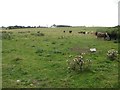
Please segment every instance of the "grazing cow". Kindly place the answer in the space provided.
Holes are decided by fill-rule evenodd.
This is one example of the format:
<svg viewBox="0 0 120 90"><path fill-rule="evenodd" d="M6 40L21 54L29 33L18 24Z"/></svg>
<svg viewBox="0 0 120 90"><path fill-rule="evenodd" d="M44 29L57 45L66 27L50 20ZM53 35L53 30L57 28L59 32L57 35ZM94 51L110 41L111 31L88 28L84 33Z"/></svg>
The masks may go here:
<svg viewBox="0 0 120 90"><path fill-rule="evenodd" d="M89 32L85 32L85 34L89 34Z"/></svg>
<svg viewBox="0 0 120 90"><path fill-rule="evenodd" d="M64 33L66 32L64 31L63 31Z"/></svg>
<svg viewBox="0 0 120 90"><path fill-rule="evenodd" d="M81 34L85 34L87 32L81 31L77 33Z"/></svg>
<svg viewBox="0 0 120 90"><path fill-rule="evenodd" d="M69 33L72 33L72 31L69 31Z"/></svg>
<svg viewBox="0 0 120 90"><path fill-rule="evenodd" d="M83 32L84 35L86 32Z"/></svg>
<svg viewBox="0 0 120 90"><path fill-rule="evenodd" d="M104 38L104 40L107 39L108 41L109 35L107 33L101 32L97 32L94 34L98 37L96 38Z"/></svg>

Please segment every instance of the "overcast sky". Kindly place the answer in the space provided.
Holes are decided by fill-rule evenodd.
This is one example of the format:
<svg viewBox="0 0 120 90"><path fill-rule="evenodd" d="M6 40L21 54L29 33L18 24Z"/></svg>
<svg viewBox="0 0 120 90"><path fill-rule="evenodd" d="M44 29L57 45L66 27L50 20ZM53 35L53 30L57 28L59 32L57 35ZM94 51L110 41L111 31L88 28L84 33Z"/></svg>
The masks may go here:
<svg viewBox="0 0 120 90"><path fill-rule="evenodd" d="M0 26L19 25L29 26L27 25L35 26L42 25L47 26L45 25L51 26L52 24L63 25L81 26L85 25L86 26L114 26L118 25L118 1L120 0L0 0Z"/></svg>

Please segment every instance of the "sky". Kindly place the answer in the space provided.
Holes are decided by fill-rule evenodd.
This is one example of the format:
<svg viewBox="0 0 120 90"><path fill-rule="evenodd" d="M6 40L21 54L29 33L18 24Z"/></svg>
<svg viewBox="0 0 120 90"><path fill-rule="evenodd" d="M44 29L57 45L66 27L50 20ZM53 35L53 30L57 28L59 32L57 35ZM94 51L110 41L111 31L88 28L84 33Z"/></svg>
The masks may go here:
<svg viewBox="0 0 120 90"><path fill-rule="evenodd" d="M120 0L0 0L0 26L12 26L16 25L27 26L40 26L38 25L45 26L50 26L54 24L58 25L62 25L81 26L114 26L118 25L118 1Z"/></svg>

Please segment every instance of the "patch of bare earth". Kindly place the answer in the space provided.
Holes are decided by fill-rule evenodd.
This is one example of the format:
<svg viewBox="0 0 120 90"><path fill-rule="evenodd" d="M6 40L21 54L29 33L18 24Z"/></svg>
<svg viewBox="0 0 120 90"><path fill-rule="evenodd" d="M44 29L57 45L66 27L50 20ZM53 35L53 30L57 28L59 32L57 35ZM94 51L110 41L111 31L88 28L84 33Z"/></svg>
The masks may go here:
<svg viewBox="0 0 120 90"><path fill-rule="evenodd" d="M85 53L89 52L89 48L88 47L84 48L82 48L75 46L77 47L74 47L70 48L71 51L79 53Z"/></svg>

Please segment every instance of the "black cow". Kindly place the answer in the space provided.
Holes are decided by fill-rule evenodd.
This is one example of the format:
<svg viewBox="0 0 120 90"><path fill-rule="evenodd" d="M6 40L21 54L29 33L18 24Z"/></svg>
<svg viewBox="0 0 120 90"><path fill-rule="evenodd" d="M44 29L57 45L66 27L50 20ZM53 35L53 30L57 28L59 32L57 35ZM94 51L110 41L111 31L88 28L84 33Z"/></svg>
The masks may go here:
<svg viewBox="0 0 120 90"><path fill-rule="evenodd" d="M87 32L81 31L77 33L81 34L85 34Z"/></svg>
<svg viewBox="0 0 120 90"><path fill-rule="evenodd" d="M72 33L72 31L69 31L69 33Z"/></svg>

